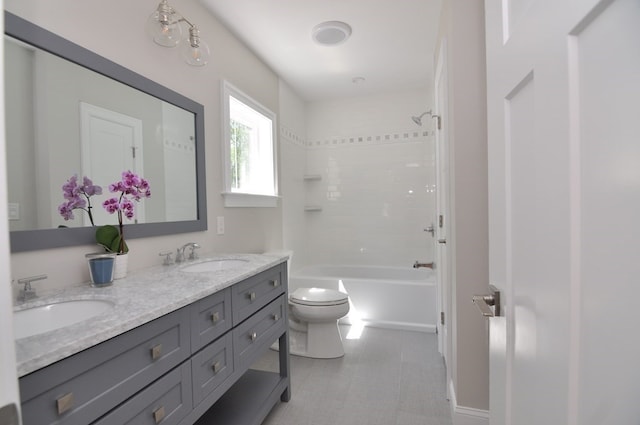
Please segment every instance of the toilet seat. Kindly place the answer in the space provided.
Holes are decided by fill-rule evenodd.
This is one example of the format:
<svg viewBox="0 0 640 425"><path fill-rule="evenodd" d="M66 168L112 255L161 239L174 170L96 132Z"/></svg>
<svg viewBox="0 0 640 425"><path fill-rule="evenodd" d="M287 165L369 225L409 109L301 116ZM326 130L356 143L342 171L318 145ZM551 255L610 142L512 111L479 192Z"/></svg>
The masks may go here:
<svg viewBox="0 0 640 425"><path fill-rule="evenodd" d="M295 304L310 306L329 306L340 305L348 302L348 295L340 291L320 288L298 288L289 295L289 301Z"/></svg>

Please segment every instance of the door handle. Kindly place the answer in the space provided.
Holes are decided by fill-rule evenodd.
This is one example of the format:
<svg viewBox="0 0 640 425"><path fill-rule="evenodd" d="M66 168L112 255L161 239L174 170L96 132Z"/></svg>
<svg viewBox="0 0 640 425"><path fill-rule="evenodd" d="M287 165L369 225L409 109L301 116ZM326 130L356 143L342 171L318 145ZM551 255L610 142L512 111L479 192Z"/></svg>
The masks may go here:
<svg viewBox="0 0 640 425"><path fill-rule="evenodd" d="M438 239L438 243L441 244L446 244L446 239Z"/></svg>
<svg viewBox="0 0 640 425"><path fill-rule="evenodd" d="M433 224L430 225L430 226L424 229L422 229L426 232L431 233L431 236L434 237L435 235L435 228Z"/></svg>
<svg viewBox="0 0 640 425"><path fill-rule="evenodd" d="M476 295L472 297L472 300L478 308L483 316L484 317L496 317L501 315L501 311L500 292L495 286L489 284L490 294L484 295ZM490 308L493 307L493 310Z"/></svg>

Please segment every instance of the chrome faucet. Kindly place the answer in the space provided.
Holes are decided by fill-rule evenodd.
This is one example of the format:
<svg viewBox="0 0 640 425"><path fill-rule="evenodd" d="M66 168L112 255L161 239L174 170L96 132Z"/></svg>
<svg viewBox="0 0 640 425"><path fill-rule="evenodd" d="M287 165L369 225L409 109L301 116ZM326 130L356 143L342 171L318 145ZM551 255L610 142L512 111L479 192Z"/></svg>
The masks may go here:
<svg viewBox="0 0 640 425"><path fill-rule="evenodd" d="M32 276L18 279L18 284L24 284L24 287L20 288L17 298L17 301L22 302L32 299L36 298L37 296L35 289L32 289L31 282L46 279L48 275L42 275Z"/></svg>
<svg viewBox="0 0 640 425"><path fill-rule="evenodd" d="M421 263L416 260L414 264L413 263L413 268L427 268L434 269L435 267L435 266L433 262L427 263Z"/></svg>
<svg viewBox="0 0 640 425"><path fill-rule="evenodd" d="M192 260L197 258L197 256L195 252L196 249L200 248L200 245L194 242L190 242L177 249L176 257L175 262L178 263L182 262L186 260L184 253L185 248L189 247L191 250L188 259Z"/></svg>

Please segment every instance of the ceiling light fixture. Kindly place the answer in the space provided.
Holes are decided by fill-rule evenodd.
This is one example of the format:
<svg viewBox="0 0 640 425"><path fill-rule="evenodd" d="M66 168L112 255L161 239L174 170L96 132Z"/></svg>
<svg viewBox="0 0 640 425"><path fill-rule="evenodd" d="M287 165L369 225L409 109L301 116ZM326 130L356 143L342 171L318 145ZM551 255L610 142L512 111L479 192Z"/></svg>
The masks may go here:
<svg viewBox="0 0 640 425"><path fill-rule="evenodd" d="M340 21L326 21L315 26L312 31L312 39L319 44L328 46L341 44L347 40L351 36L352 30L348 24Z"/></svg>
<svg viewBox="0 0 640 425"><path fill-rule="evenodd" d="M192 66L203 66L207 64L210 58L210 50L207 44L200 37L198 28L183 16L178 13L173 7L169 5L168 0L161 0L156 10L149 16L146 26L146 30L153 39L156 44L165 47L176 47L182 41L182 30L180 23L184 22L189 26L187 40L183 42L181 47L182 55L186 63Z"/></svg>

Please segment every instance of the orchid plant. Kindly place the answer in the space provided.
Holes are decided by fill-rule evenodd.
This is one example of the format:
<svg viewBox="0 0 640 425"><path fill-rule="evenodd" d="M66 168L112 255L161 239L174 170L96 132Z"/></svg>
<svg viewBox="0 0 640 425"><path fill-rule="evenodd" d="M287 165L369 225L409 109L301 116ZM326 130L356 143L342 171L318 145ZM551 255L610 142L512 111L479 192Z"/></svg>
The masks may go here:
<svg viewBox="0 0 640 425"><path fill-rule="evenodd" d="M109 191L112 193L119 193L119 195L108 199L101 204L109 214L117 213L118 223L118 229L114 226L110 225L101 226L96 232L96 241L108 251L120 254L128 252L128 247L125 241L124 235L123 216L130 220L134 217L134 201L138 202L143 198L149 198L151 195L150 187L147 180L128 170L123 172L121 180L109 185Z"/></svg>
<svg viewBox="0 0 640 425"><path fill-rule="evenodd" d="M91 196L102 194L102 187L95 185L86 175L82 179L82 185L78 185L78 176L77 174L70 177L62 187L63 196L66 201L59 205L58 210L66 222L67 221L75 218L72 210L79 209L86 211L92 226L96 226L92 215Z"/></svg>

